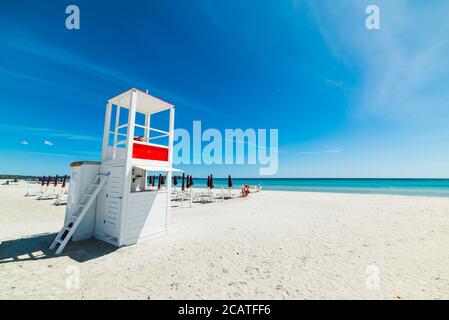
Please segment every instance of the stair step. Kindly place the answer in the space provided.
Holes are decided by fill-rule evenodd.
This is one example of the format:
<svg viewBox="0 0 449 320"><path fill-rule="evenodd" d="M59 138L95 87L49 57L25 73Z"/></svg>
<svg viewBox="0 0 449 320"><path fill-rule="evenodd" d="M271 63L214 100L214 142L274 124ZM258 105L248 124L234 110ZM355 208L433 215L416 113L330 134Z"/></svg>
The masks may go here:
<svg viewBox="0 0 449 320"><path fill-rule="evenodd" d="M50 249L54 249L57 243L61 245L56 249L56 254L60 254L72 236L73 232L74 232L85 215L87 211L88 206L91 206L93 202L98 195L100 191L100 187L104 185L107 179L102 179L101 175L97 175L93 181L98 183L91 183L88 187L92 191L81 194L87 198L87 203L78 203L78 209L74 214L70 214L73 221L67 226L63 226L63 228L54 241L50 246ZM64 239L60 238L64 236Z"/></svg>

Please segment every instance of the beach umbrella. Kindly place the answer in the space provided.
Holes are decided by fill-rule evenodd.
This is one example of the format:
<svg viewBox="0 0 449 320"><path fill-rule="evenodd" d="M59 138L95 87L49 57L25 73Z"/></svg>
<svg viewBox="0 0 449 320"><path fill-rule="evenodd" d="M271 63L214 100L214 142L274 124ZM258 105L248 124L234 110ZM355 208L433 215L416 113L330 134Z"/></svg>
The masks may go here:
<svg viewBox="0 0 449 320"><path fill-rule="evenodd" d="M47 179L47 185L46 183L47 187L48 187L50 183L51 179L51 178L50 174Z"/></svg>
<svg viewBox="0 0 449 320"><path fill-rule="evenodd" d="M232 180L231 175L228 175L228 188L232 188L233 184L232 185Z"/></svg>
<svg viewBox="0 0 449 320"><path fill-rule="evenodd" d="M64 177L62 183L62 188L65 188L66 185L67 175L64 175Z"/></svg>
<svg viewBox="0 0 449 320"><path fill-rule="evenodd" d="M57 187L58 181L58 175L55 176L54 187Z"/></svg>
<svg viewBox="0 0 449 320"><path fill-rule="evenodd" d="M210 187L211 189L214 188L213 181L213 177L211 173L210 178Z"/></svg>
<svg viewBox="0 0 449 320"><path fill-rule="evenodd" d="M161 182L162 176L163 175L159 174L158 183L158 189L162 188L161 187Z"/></svg>
<svg viewBox="0 0 449 320"><path fill-rule="evenodd" d="M173 183L175 186L178 185L178 180L176 174L173 179Z"/></svg>
<svg viewBox="0 0 449 320"><path fill-rule="evenodd" d="M191 186L193 186L194 185L193 180L192 174L190 177L189 184Z"/></svg>
<svg viewBox="0 0 449 320"><path fill-rule="evenodd" d="M183 173L182 176L182 183L181 190L184 191L185 189L185 173Z"/></svg>

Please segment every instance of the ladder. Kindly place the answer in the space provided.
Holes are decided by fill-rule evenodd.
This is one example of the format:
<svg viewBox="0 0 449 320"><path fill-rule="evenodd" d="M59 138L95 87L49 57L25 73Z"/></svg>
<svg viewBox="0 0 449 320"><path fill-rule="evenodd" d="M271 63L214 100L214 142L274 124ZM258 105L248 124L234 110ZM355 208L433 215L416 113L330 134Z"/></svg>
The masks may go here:
<svg viewBox="0 0 449 320"><path fill-rule="evenodd" d="M82 194L79 200L78 211L71 215L71 220L69 217L68 221L60 231L55 238L48 249L53 250L58 244L58 247L55 253L57 255L61 253L76 230L85 215L98 195L107 180L108 174L99 174L95 176L95 177L87 188L85 193ZM81 202L86 200L88 202Z"/></svg>

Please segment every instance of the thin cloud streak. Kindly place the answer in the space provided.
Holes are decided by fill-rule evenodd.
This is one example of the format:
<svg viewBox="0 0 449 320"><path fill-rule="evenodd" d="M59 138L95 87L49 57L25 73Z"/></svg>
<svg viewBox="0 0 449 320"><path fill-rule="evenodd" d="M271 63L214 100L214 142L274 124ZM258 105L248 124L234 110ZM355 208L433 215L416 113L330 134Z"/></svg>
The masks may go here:
<svg viewBox="0 0 449 320"><path fill-rule="evenodd" d="M297 152L297 154L301 154L305 155L312 154L335 154L343 152L340 150L318 150L316 151L301 151Z"/></svg>
<svg viewBox="0 0 449 320"><path fill-rule="evenodd" d="M12 131L22 134L25 132L32 135L49 137L58 138L62 138L71 140L90 141L101 141L102 139L101 137L86 135L76 133L64 132L60 130L54 130L46 128L28 127L21 126L1 125L0 123L0 129L6 129L9 133Z"/></svg>
<svg viewBox="0 0 449 320"><path fill-rule="evenodd" d="M350 70L356 71L359 75L359 83L350 91L352 96L352 108L358 117L379 117L393 120L397 122L430 120L437 114L448 118L447 102L449 98L447 87L449 80L449 62L447 58L449 54L449 25L446 14L449 10L449 2L432 2L429 8L418 2L402 1L380 1L376 3L380 7L381 29L376 31L368 30L364 27L364 9L371 1L350 1L340 2L330 5L323 5L318 1L308 1L317 26L325 42L334 56ZM416 21L427 21L424 24ZM338 83L327 82L338 86ZM345 18L341 17L344 11Z"/></svg>
<svg viewBox="0 0 449 320"><path fill-rule="evenodd" d="M177 103L191 109L217 116L227 116L213 110L213 107L206 107L190 99L169 91L160 89L147 84L150 82L144 77L134 75L98 64L80 55L54 45L49 44L34 40L35 36L31 37L31 33L27 30L22 38L12 40L8 38L3 40L4 44L1 49L1 51L15 57L19 54L33 55L38 58L47 60L60 65L66 68L70 68L79 73L88 73L90 76L98 78L104 81L112 82L126 87L135 87L142 86L143 90L147 89L151 92L168 97L170 97L170 102ZM0 68L0 72L8 76L12 76L17 77L31 81L44 83L49 86L54 86L66 89L74 90L74 83L63 84L58 82L58 83L17 70ZM99 96L98 91L92 91L88 94ZM87 89L77 87L76 90L80 90L86 92Z"/></svg>

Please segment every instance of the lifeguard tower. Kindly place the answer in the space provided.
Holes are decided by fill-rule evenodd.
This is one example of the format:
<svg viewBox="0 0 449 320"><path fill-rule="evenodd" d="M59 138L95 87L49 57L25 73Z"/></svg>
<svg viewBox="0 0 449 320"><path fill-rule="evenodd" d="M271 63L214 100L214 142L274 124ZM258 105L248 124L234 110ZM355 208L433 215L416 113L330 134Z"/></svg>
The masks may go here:
<svg viewBox="0 0 449 320"><path fill-rule="evenodd" d="M116 246L132 245L142 239L165 233L168 229L170 206L170 196L172 172L177 170L172 168L175 106L136 89L131 89L107 101L101 162L76 162L71 164L72 171L64 225L50 246L50 250L56 248L56 254L60 254L71 238L75 241L93 237ZM152 115L168 111L168 132L151 127ZM165 188L155 189L148 185L147 177L154 174L166 176ZM139 124L138 118L144 122ZM154 143L155 140L165 142Z"/></svg>

